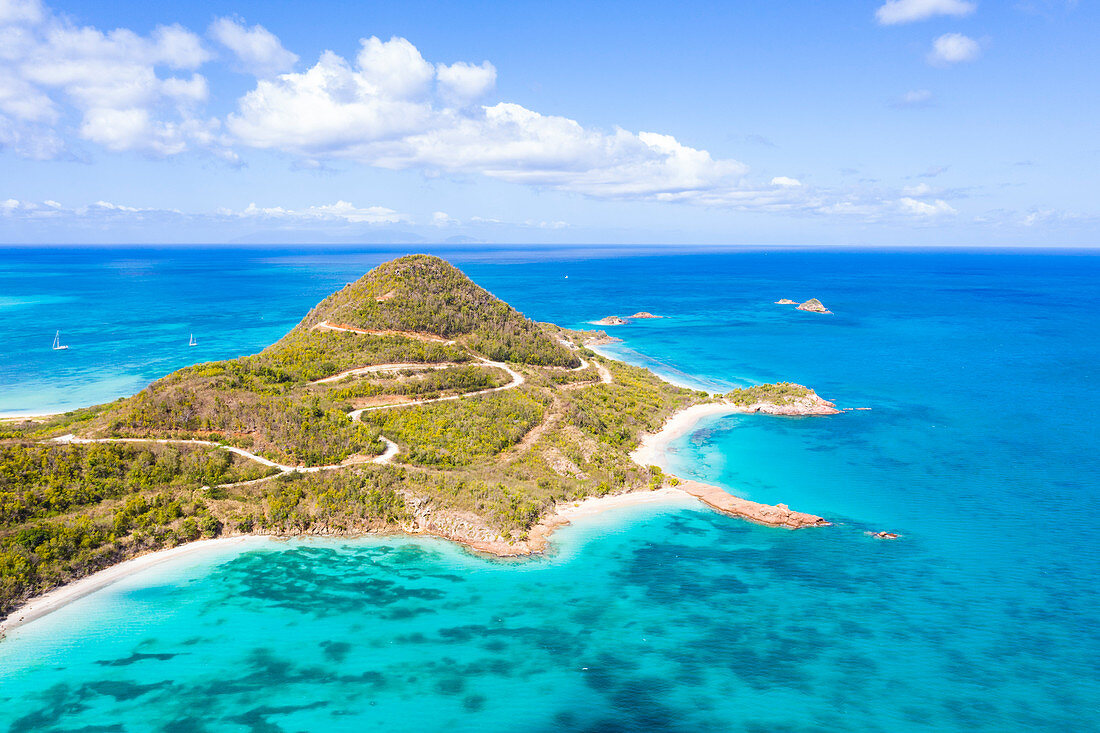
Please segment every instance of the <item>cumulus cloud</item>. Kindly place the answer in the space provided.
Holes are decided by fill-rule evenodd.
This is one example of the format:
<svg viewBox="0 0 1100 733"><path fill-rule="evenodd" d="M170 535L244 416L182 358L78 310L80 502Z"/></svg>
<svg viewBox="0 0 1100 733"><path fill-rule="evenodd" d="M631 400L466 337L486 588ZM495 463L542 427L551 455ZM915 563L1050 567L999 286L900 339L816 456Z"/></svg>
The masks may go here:
<svg viewBox="0 0 1100 733"><path fill-rule="evenodd" d="M935 66L948 66L956 63L974 61L980 54L980 45L976 40L959 33L947 33L936 38L933 42L933 46L927 57L929 63Z"/></svg>
<svg viewBox="0 0 1100 733"><path fill-rule="evenodd" d="M298 56L284 48L277 37L261 25L255 25L248 29L241 20L224 17L215 20L211 25L208 32L211 37L234 53L238 63L242 69L257 76L269 76L290 70L298 60Z"/></svg>
<svg viewBox="0 0 1100 733"><path fill-rule="evenodd" d="M449 66L440 64L436 68L437 81L444 97L461 105L475 101L483 97L495 86L497 70L490 62L485 61L479 66L458 62Z"/></svg>
<svg viewBox="0 0 1100 733"><path fill-rule="evenodd" d="M425 96L435 72L434 67L425 60L415 46L404 38L394 37L385 43L376 37L361 40L361 48L357 57L357 66L360 74L358 80L367 83L367 92L394 100L418 100Z"/></svg>
<svg viewBox="0 0 1100 733"><path fill-rule="evenodd" d="M18 24L22 23L33 24L40 22L44 12L41 3L37 0L0 0L0 25Z"/></svg>
<svg viewBox="0 0 1100 733"><path fill-rule="evenodd" d="M280 150L310 159L345 159L390 169L418 168L448 173L478 173L501 180L607 198L686 200L720 197L722 191L740 195L747 166L735 160L714 160L708 152L687 146L670 136L651 132L605 131L587 128L566 117L542 114L513 103L469 107L454 102L485 91L496 74L491 65L432 67L406 39L366 39L354 64L331 52L325 52L314 66L303 72L261 81L240 100L238 111L227 118L228 129L240 143L251 147ZM429 81L436 75L439 90L433 95Z"/></svg>
<svg viewBox="0 0 1100 733"><path fill-rule="evenodd" d="M887 0L876 12L876 18L879 24L890 25L909 23L923 20L936 16L952 16L959 17L971 14L976 10L976 4L965 0Z"/></svg>
<svg viewBox="0 0 1100 733"><path fill-rule="evenodd" d="M461 224L460 220L456 219L441 211L437 211L432 214L431 225L439 227L450 227L457 226Z"/></svg>
<svg viewBox="0 0 1100 733"><path fill-rule="evenodd" d="M92 27L80 26L54 14L39 3L22 0L0 0L0 145L27 157L46 158L61 156L67 146L60 136L58 125L66 106L79 115L78 137L114 151L136 150L157 155L173 155L200 143L207 146L214 141L218 120L201 120L196 110L208 97L207 81L197 70L212 57L198 36L179 25L161 25L145 36L123 28L105 32Z"/></svg>
<svg viewBox="0 0 1100 733"><path fill-rule="evenodd" d="M667 202L740 210L817 214L836 212L874 217L908 208L896 198L823 190L783 175L753 180L744 162L719 157L660 132L593 128L566 116L546 114L513 102L490 100L498 72L490 62L432 63L406 38L365 38L353 59L326 50L310 67L290 72L298 58L264 27L235 18L217 18L208 30L210 39L234 53L235 63L257 75L255 86L237 100L235 111L224 118L208 117L202 112L210 94L203 66L215 58L199 36L178 25L161 25L144 35L124 28L110 31L75 24L32 0L0 0L0 145L29 157L51 158L91 143L111 152L137 151L156 156L176 156L192 150L205 150L235 161L235 150L247 148L288 154L296 167L318 167L335 160L390 169L415 169L427 175L480 175L496 180L602 199ZM221 217L370 224L410 221L405 215L381 206L360 207L342 201L300 209L250 207ZM944 57L959 61L967 54L944 40ZM561 222L531 221L524 226L557 227ZM905 5L912 12L913 3L894 0L882 8ZM123 208L99 208L122 216Z"/></svg>

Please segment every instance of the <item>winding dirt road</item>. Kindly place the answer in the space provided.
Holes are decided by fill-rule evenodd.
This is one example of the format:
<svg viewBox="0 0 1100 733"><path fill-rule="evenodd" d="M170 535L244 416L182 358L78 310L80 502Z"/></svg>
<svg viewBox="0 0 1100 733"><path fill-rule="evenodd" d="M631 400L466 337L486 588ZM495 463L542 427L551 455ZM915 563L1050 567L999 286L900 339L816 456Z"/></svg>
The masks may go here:
<svg viewBox="0 0 1100 733"><path fill-rule="evenodd" d="M400 452L399 446L387 437L378 435L386 447L383 453L368 460L361 460L362 456L353 456L338 464L304 467L281 464L242 448L206 440L192 439L120 438L79 438L72 433L49 439L53 442L75 444L108 443L116 442L197 445L222 449L265 466L277 469L279 473L253 480L216 485L220 487L231 487L256 483L290 472L312 473L337 469L364 463L390 464ZM366 412L422 405L482 395L517 388L526 382L525 377L504 363L477 357L479 365L501 369L512 378L508 384L479 391L424 400L362 408L346 413L350 420L361 421L361 415ZM409 363L394 363L355 368L311 382L315 384L331 383L354 375L411 368L442 369L460 365L456 363L425 364ZM372 331L321 321L314 329L354 332L372 335L401 335L421 340L443 343L449 345L456 343L421 333L392 331ZM592 362L600 375L601 382L609 385L612 381L612 376L605 366L598 362ZM578 355L581 365L569 371L580 371L588 368L591 363ZM572 350L579 350L575 345L559 337L560 342ZM539 425L533 432L539 435Z"/></svg>

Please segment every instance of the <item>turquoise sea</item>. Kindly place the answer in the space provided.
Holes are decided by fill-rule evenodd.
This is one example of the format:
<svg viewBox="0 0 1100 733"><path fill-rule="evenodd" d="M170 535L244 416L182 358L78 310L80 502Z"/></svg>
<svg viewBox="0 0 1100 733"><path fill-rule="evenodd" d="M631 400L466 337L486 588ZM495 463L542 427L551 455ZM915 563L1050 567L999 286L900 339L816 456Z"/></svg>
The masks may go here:
<svg viewBox="0 0 1100 733"><path fill-rule="evenodd" d="M870 407L827 418L730 417L706 420L673 446L669 468L755 499L827 516L835 527L793 532L756 527L679 500L604 513L561 530L548 557L524 561L486 560L443 541L416 539L253 541L201 550L144 571L14 631L0 643L0 731L359 731L364 730L745 731L1100 731L1100 450L1100 390L1100 257L1093 253L684 250L484 247L437 249L487 288L534 318L577 328L601 316L647 310L669 317L620 327L610 352L681 382L712 389L785 378L807 384L843 407ZM45 412L118 398L179 366L254 352L287 331L321 297L399 252L379 249L12 249L0 249L0 414ZM820 298L835 314L823 317L772 304L781 298ZM870 530L896 530L897 542L871 540ZM69 351L48 348L58 328Z"/></svg>

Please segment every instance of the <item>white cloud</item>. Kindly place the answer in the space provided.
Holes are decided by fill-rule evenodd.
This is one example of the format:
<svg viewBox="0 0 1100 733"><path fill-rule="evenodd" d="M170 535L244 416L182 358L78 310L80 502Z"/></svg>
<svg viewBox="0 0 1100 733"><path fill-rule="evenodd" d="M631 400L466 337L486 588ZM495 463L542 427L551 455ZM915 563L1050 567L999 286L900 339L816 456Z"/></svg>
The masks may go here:
<svg viewBox="0 0 1100 733"><path fill-rule="evenodd" d="M959 33L947 33L936 38L933 42L933 46L927 57L929 63L936 66L946 66L957 63L972 61L980 55L980 44L972 38Z"/></svg>
<svg viewBox="0 0 1100 733"><path fill-rule="evenodd" d="M364 84L369 93L395 100L407 100L423 98L436 71L422 56L417 48L404 38L394 37L385 43L376 37L361 40L361 48L357 58L358 80Z"/></svg>
<svg viewBox="0 0 1100 733"><path fill-rule="evenodd" d="M239 101L239 110L227 119L228 128L240 143L253 147L280 150L310 159L337 158L391 169L416 168L437 172L478 173L500 180L609 198L696 200L726 191L739 195L747 167L735 160L714 160L708 152L684 145L671 136L618 129L608 132L586 128L568 118L541 114L512 102L478 107L452 106L457 91L468 96L488 86L491 67L446 66L438 95L431 95L429 82L438 69L432 67L406 39L395 38L385 42L367 38L354 66L334 53L325 52L314 66L303 72L262 81ZM472 70L481 68L482 77L478 82Z"/></svg>
<svg viewBox="0 0 1100 733"><path fill-rule="evenodd" d="M170 224L178 225L182 221L208 218L187 215L176 209L143 208L100 200L92 204L69 208L54 200L45 200L41 202L19 201L12 198L0 203L0 216L10 225L18 226L18 222L23 222L32 227L46 226L73 227L81 230L110 231L112 227L151 226L163 227Z"/></svg>
<svg viewBox="0 0 1100 733"><path fill-rule="evenodd" d="M94 208L109 211L113 211L129 213L138 213L144 211L152 211L153 209L133 207L131 206L116 204L101 200L94 203L90 208Z"/></svg>
<svg viewBox="0 0 1100 733"><path fill-rule="evenodd" d="M927 104L932 100L933 96L932 91L925 89L912 90L905 93L896 101L896 106L903 107L921 106Z"/></svg>
<svg viewBox="0 0 1100 733"><path fill-rule="evenodd" d="M524 222L524 226L531 228L558 230L564 229L569 227L568 222L557 220L553 221L533 220L528 220Z"/></svg>
<svg viewBox="0 0 1100 733"><path fill-rule="evenodd" d="M158 26L153 32L149 58L153 63L162 64L179 69L195 69L210 59L212 55L202 44L198 36L177 24L169 26Z"/></svg>
<svg viewBox="0 0 1100 733"><path fill-rule="evenodd" d="M1100 218L1095 215L1087 215L1079 212L1051 209L1032 209L1018 219L1019 224L1025 227L1031 227L1038 225L1089 224L1097 222Z"/></svg>
<svg viewBox="0 0 1100 733"><path fill-rule="evenodd" d="M876 12L876 20L883 25L890 25L908 23L927 19L936 16L952 16L959 17L971 14L976 10L976 3L960 0L888 0Z"/></svg>
<svg viewBox="0 0 1100 733"><path fill-rule="evenodd" d="M458 62L449 66L439 64L436 68L437 79L444 97L460 105L469 103L481 98L495 86L497 72L495 67L485 60L480 66L473 65L463 62Z"/></svg>
<svg viewBox="0 0 1100 733"><path fill-rule="evenodd" d="M0 59L5 60L0 71L0 145L27 157L46 158L62 155L66 147L57 127L67 106L82 118L77 128L80 138L99 144L112 151L136 150L157 155L177 154L194 145L218 147L210 133L219 123L197 118L194 108L205 101L209 94L205 77L194 71L212 57L197 35L179 25L157 26L146 37L124 28L104 32L92 27L78 26L35 3L0 0L0 17L6 25L0 29Z"/></svg>
<svg viewBox="0 0 1100 733"><path fill-rule="evenodd" d="M903 194L907 196L926 196L932 192L933 188L926 183L921 183L914 186L909 186L902 189Z"/></svg>
<svg viewBox="0 0 1100 733"><path fill-rule="evenodd" d="M272 75L290 70L298 59L297 55L285 49L278 38L260 24L248 29L242 21L224 17L214 20L209 29L210 36L233 52L242 68L252 74L263 77Z"/></svg>
<svg viewBox="0 0 1100 733"><path fill-rule="evenodd" d="M920 217L934 217L957 214L957 211L945 201L941 199L936 199L930 203L909 197L901 197L897 203L900 211L904 214Z"/></svg>
<svg viewBox="0 0 1100 733"><path fill-rule="evenodd" d="M892 194L822 190L787 176L751 180L748 166L657 132L594 128L564 116L547 114L507 101L482 101L494 88L498 70L489 62L432 64L406 38L365 38L354 60L326 51L307 69L276 75L297 60L268 30L226 17L214 20L209 36L235 53L237 62L260 75L253 89L237 100L237 110L223 120L202 114L210 93L202 68L213 56L197 35L178 25L160 26L143 35L124 28L108 31L78 25L28 0L0 0L0 145L30 158L58 157L89 142L113 152L137 151L157 156L172 156L199 149L236 162L231 146L278 151L292 156L296 167L322 166L333 159L389 169L415 169L426 176L469 175L603 199L681 203L737 210L814 214L842 213L870 219L951 208L944 201L924 202L914 193L907 204ZM250 207L223 217L357 224L410 223L409 217L382 206L359 207L342 201L300 209ZM85 207L86 216L131 213L121 205ZM519 226L555 228L563 222L532 220ZM448 223L452 217L439 211L431 223ZM913 7L912 3L890 2L885 7ZM961 52L948 49L945 56L958 59ZM466 224L488 222L465 217Z"/></svg>
<svg viewBox="0 0 1100 733"><path fill-rule="evenodd" d="M39 0L0 0L0 25L16 24L20 23L35 24L41 21L43 14L43 9Z"/></svg>
<svg viewBox="0 0 1100 733"><path fill-rule="evenodd" d="M432 218L431 222L433 226L442 227L448 227L457 226L461 224L459 220L451 217L443 211L437 211L432 214Z"/></svg>
<svg viewBox="0 0 1100 733"><path fill-rule="evenodd" d="M341 200L333 204L311 206L304 209L289 209L281 207L262 208L252 204L240 212L233 212L229 210L221 210L224 215L246 218L264 218L307 221L340 221L350 223L384 224L408 221L408 217L393 210L382 206L357 207L348 202Z"/></svg>

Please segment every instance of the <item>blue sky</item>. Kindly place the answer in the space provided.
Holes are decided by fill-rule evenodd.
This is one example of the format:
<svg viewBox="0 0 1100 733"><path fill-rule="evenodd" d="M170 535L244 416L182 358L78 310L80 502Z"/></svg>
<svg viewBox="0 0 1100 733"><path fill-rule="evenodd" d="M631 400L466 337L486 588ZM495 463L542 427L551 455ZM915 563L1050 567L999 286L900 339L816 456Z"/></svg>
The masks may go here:
<svg viewBox="0 0 1100 733"><path fill-rule="evenodd" d="M887 0L834 3L462 3L56 2L0 1L0 242L303 242L436 241L664 243L772 245L1100 246L1100 49L1100 13L1093 4L1048 0Z"/></svg>

